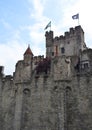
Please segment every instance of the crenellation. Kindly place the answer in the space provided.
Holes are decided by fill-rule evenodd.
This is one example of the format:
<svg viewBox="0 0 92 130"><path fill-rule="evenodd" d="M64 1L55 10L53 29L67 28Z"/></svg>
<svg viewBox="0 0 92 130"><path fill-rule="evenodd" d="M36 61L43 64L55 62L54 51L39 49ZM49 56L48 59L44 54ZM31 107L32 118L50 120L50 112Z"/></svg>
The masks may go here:
<svg viewBox="0 0 92 130"><path fill-rule="evenodd" d="M74 28L70 28L70 34L74 34Z"/></svg>
<svg viewBox="0 0 92 130"><path fill-rule="evenodd" d="M39 56L34 56L33 59L33 66L38 64L41 60L42 62L44 58L44 55L37 55ZM34 68L35 67L33 67L33 68Z"/></svg>
<svg viewBox="0 0 92 130"><path fill-rule="evenodd" d="M53 31L49 31L49 33L47 30L45 36L50 37L51 37L52 40L53 38Z"/></svg>
<svg viewBox="0 0 92 130"><path fill-rule="evenodd" d="M50 47L53 43L53 31L49 31L51 32L47 32L45 33L46 41L46 47Z"/></svg>
<svg viewBox="0 0 92 130"><path fill-rule="evenodd" d="M65 32L65 39L70 38L70 32Z"/></svg>
<svg viewBox="0 0 92 130"><path fill-rule="evenodd" d="M8 80L13 80L13 76L11 75L7 75L4 77L5 81Z"/></svg>
<svg viewBox="0 0 92 130"><path fill-rule="evenodd" d="M54 41L56 41L60 40L58 36L57 35L54 39Z"/></svg>
<svg viewBox="0 0 92 130"><path fill-rule="evenodd" d="M38 55L37 59L39 60L37 61L40 61L44 59L44 55Z"/></svg>
<svg viewBox="0 0 92 130"><path fill-rule="evenodd" d="M60 38L60 40L64 40L65 38L66 37L62 35L58 38Z"/></svg>
<svg viewBox="0 0 92 130"><path fill-rule="evenodd" d="M78 26L76 26L75 29L76 32L80 32L80 31L84 32L80 25Z"/></svg>
<svg viewBox="0 0 92 130"><path fill-rule="evenodd" d="M53 43L57 42L57 43L63 40L65 40L65 36L62 35L58 37L57 35L53 40Z"/></svg>

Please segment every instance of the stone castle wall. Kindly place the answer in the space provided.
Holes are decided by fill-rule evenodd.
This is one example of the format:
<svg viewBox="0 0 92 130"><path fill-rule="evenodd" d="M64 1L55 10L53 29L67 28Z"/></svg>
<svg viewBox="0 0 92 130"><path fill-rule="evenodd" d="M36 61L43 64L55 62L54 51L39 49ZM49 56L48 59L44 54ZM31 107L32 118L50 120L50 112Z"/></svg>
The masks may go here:
<svg viewBox="0 0 92 130"><path fill-rule="evenodd" d="M92 49L86 49L81 51L78 55L76 54L69 56L65 53L64 55L56 55L52 56L47 51L47 59L42 56L35 57L31 57L30 54L27 54L27 61L24 56L23 60L17 62L15 71L12 77L8 75L6 77L3 73L3 66L0 67L0 130L91 130L92 128L92 102L91 104L92 96ZM50 38L50 44L49 46L53 48L53 44ZM74 33L74 29L70 29L70 33ZM47 45L48 37L46 43L48 49L48 43ZM66 32L65 35L69 35ZM75 39L75 44L77 42ZM54 40L56 45L55 38ZM59 40L61 39L63 38L59 38ZM81 42L77 43L81 44ZM51 35L52 37L52 32ZM75 38L75 33L74 36ZM29 57L29 62L28 60Z"/></svg>

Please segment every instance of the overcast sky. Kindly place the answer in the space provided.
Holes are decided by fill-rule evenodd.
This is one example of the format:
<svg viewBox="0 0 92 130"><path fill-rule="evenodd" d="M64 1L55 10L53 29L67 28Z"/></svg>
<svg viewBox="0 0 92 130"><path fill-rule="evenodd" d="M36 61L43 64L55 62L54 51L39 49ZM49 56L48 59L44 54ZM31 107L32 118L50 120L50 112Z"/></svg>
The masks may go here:
<svg viewBox="0 0 92 130"><path fill-rule="evenodd" d="M23 59L23 55L29 43L34 55L41 55L45 54L45 31L44 29L47 24L51 21L51 28L54 32L54 36L58 36L65 33L64 32L69 30L70 27L74 27L78 25L78 20L74 20L73 21L72 16L78 13L79 13L79 21L85 33L85 40L88 47L92 47L92 19L91 13L92 11L92 1L90 0L0 0L0 65L5 66L4 71L5 74L12 74L15 70L15 65L17 61Z"/></svg>

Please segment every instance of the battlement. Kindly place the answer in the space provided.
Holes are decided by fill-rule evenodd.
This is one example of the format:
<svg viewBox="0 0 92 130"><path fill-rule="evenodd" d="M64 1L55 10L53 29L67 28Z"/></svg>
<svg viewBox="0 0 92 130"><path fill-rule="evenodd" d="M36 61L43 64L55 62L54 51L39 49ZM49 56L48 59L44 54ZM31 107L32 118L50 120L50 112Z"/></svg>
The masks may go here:
<svg viewBox="0 0 92 130"><path fill-rule="evenodd" d="M49 31L49 33L47 30L45 36L48 37L54 38L53 37L53 31Z"/></svg>
<svg viewBox="0 0 92 130"><path fill-rule="evenodd" d="M46 73L50 72L51 64L51 59L49 58L44 58L40 60L38 61L40 62L37 62L36 70L36 74L43 73L48 74Z"/></svg>
<svg viewBox="0 0 92 130"><path fill-rule="evenodd" d="M44 57L44 55L37 55L39 56L34 56L33 58L33 62L36 63L40 62L38 61L43 61Z"/></svg>
<svg viewBox="0 0 92 130"><path fill-rule="evenodd" d="M70 28L68 32L67 30L64 34L65 35L58 36L60 37L57 36L54 38L53 39L54 42L61 40L66 40L64 39L70 38L74 36L80 35L82 32L84 35L84 32L82 28L80 27L82 26L77 26L74 28ZM49 34L49 33L48 32L48 34Z"/></svg>
<svg viewBox="0 0 92 130"><path fill-rule="evenodd" d="M85 47L84 36L84 32L81 26L79 26L81 25L77 26L73 28L73 27L68 30L70 31L67 31L63 34L65 35L61 35L59 36L53 37L53 33L52 31L48 32L47 31L45 35L46 37L46 55L47 57L60 56L65 55L69 56L78 55L80 50L84 50L85 49L84 45Z"/></svg>
<svg viewBox="0 0 92 130"><path fill-rule="evenodd" d="M8 81L13 80L13 76L11 75L6 75L4 78L5 81Z"/></svg>
<svg viewBox="0 0 92 130"><path fill-rule="evenodd" d="M33 70L36 70L37 75L38 74L43 72L47 73L48 70L50 70L50 63L51 59L49 58L44 58L44 55L40 55L38 56L34 56L33 59Z"/></svg>
<svg viewBox="0 0 92 130"><path fill-rule="evenodd" d="M77 25L74 29L73 27L68 30L70 31L67 31L64 33L65 34L58 37L57 35L54 39L53 36L53 31L48 31L50 32L46 31L45 36L46 36L46 40L51 40L56 41L61 40L65 40L65 38L70 38L72 36L80 35L80 33L83 33L84 35L84 32L80 25L78 27Z"/></svg>

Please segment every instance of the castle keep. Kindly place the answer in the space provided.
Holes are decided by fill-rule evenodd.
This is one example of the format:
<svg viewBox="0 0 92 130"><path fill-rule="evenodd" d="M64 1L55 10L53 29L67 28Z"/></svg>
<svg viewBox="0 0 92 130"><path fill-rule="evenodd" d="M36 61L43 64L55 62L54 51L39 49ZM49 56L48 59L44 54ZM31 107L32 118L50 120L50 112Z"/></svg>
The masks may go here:
<svg viewBox="0 0 92 130"><path fill-rule="evenodd" d="M85 42L84 36L84 32L81 26L77 26L74 28L70 28L68 32L65 32L65 34L58 37L54 37L53 31L45 32L46 42L46 57L42 56L34 56L29 45L23 56L23 60L18 61L16 64L15 71L12 76L10 75L4 75L3 71L4 67L0 65L0 130L92 130L92 49L87 48Z"/></svg>

